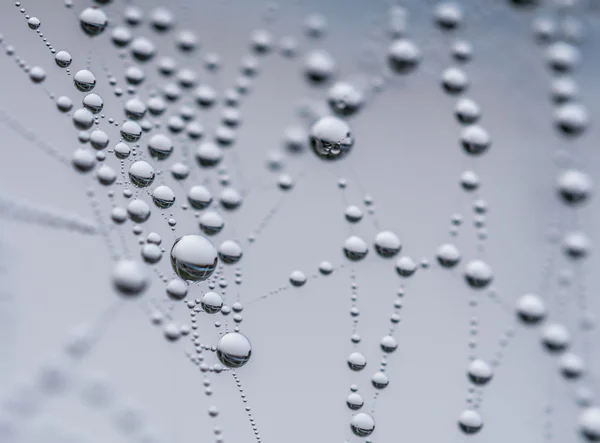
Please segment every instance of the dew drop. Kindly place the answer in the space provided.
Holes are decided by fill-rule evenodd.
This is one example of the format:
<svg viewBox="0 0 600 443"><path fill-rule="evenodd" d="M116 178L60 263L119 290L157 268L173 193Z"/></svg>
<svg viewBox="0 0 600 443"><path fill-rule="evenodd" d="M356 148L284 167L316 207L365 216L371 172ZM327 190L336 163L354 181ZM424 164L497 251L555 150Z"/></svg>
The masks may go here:
<svg viewBox="0 0 600 443"><path fill-rule="evenodd" d="M217 251L213 244L207 239L200 235L186 235L177 239L173 245L170 255L173 269L178 276L184 280L197 281L203 281L209 278L215 270L218 262Z"/></svg>

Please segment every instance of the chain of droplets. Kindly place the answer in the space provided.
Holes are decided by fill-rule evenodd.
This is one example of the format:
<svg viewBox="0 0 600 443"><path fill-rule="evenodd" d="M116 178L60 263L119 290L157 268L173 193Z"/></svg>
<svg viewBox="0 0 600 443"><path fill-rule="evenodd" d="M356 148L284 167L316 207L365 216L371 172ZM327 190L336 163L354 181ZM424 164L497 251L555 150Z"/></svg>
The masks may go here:
<svg viewBox="0 0 600 443"><path fill-rule="evenodd" d="M27 223L31 223L42 226L57 229L63 229L72 232L90 235L96 235L99 231L97 225L78 216L62 214L51 210L29 205L16 201L4 196L0 196L0 217L8 219Z"/></svg>
<svg viewBox="0 0 600 443"><path fill-rule="evenodd" d="M569 160L557 156L557 166L562 167L558 178L559 193L566 204L567 219L571 216L573 226L568 226L568 222L561 213L559 229L549 235L550 242L555 244L559 237L555 234L564 235L562 247L566 259L574 264L575 276L568 268L559 272L555 311L564 315L569 301L562 293L571 286L580 318L579 328L583 357L565 350L572 347L569 330L560 323L547 324L542 333L542 342L546 349L561 356L559 366L562 376L568 380L585 378L588 383L594 383L585 369L585 363L591 361L591 356L587 332L594 325L585 318L587 310L583 260L588 254L589 240L577 225L579 205L569 197L569 192L580 190L581 200L587 199L588 190L579 186L588 178L584 172L569 165ZM572 75L580 61L580 52L578 47L581 43L584 30L582 22L577 19L575 14L577 5L556 1L550 9L560 22L559 30L552 19L540 17L533 22L534 36L546 51L546 61L552 74L551 97L555 106L554 117L556 129L564 136L561 142L568 141L571 145L588 128L589 119L586 108L579 101L577 84ZM594 393L586 386L580 386L575 395L576 403L582 408L579 418L580 433L589 439L600 438L600 409L590 405ZM548 403L544 409L544 441L551 441L554 416L552 388L553 380L549 379ZM551 269L555 261L553 257L558 252L555 245L551 256L545 265L540 294L546 297L551 288L546 281L552 277ZM570 184L564 177L572 176ZM575 286L572 282L573 278L578 282ZM566 232L568 228L576 230Z"/></svg>
<svg viewBox="0 0 600 443"><path fill-rule="evenodd" d="M64 343L60 352L41 365L36 372L31 381L12 385L2 400L0 411L0 436L20 441L21 432L32 428L32 424L41 414L48 403L69 393L77 381L78 371L82 363L90 354L99 338L123 305L120 300L101 313L94 321L80 325L72 331ZM94 382L94 388L88 389L90 385L82 386L82 399L84 403L93 406L107 406L106 384L100 386ZM129 434L134 438L136 433L143 430L139 420L131 421L132 414L126 413L116 413L114 423L115 427L124 434Z"/></svg>
<svg viewBox="0 0 600 443"><path fill-rule="evenodd" d="M166 329L165 335L169 338L174 339L177 334L178 333L170 333L170 329L173 329L168 327L171 325L168 325ZM96 215L98 215L97 206L96 204L95 206L95 200L92 201ZM103 160L104 156L97 155L97 159L99 160ZM184 333L184 329L180 330L181 335L187 335ZM90 59L88 56L88 62L87 67L89 68L90 63ZM110 179L107 181L112 181L115 179ZM123 194L127 197L127 193ZM90 197L95 197L92 195L90 195ZM134 233L136 233L135 228L134 229ZM98 123L97 119L95 123ZM102 176L98 178L102 179ZM215 369L215 372L217 372L217 369ZM240 318L239 322L240 320L241 322L241 316ZM110 244L110 241L107 242ZM159 277L161 277L160 275L159 273ZM80 137L81 139L81 134ZM106 239L109 240L111 239Z"/></svg>
<svg viewBox="0 0 600 443"><path fill-rule="evenodd" d="M235 370L233 370L232 374L239 392L241 398L251 426L257 443L261 443L261 438L256 421L252 414L252 409L248 404L248 400L242 385L241 381L238 376Z"/></svg>

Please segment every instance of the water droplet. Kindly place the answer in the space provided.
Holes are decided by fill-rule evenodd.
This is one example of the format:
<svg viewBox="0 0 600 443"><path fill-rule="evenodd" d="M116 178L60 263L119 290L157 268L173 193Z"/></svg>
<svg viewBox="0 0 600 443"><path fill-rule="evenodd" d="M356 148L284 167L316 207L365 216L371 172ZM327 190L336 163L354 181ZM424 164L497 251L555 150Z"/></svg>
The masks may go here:
<svg viewBox="0 0 600 443"><path fill-rule="evenodd" d="M181 30L178 34L176 38L176 45L180 50L185 52L189 52L193 51L199 47L199 42L198 38L194 32L190 30L184 29L186 30Z"/></svg>
<svg viewBox="0 0 600 443"><path fill-rule="evenodd" d="M383 337L380 343L380 346L383 352L387 353L391 353L395 351L397 349L398 345L396 339L392 336L388 335Z"/></svg>
<svg viewBox="0 0 600 443"><path fill-rule="evenodd" d="M41 24L41 22L39 18L35 17L30 17L28 21L28 24L29 28L35 30L39 28Z"/></svg>
<svg viewBox="0 0 600 443"><path fill-rule="evenodd" d="M585 233L578 231L566 233L563 243L563 248L565 252L570 258L575 259L580 259L584 258L588 256L591 248L591 242L588 236Z"/></svg>
<svg viewBox="0 0 600 443"><path fill-rule="evenodd" d="M546 57L549 66L556 71L561 72L566 72L571 71L579 65L581 60L581 55L578 48L568 43L561 41L550 44L547 50Z"/></svg>
<svg viewBox="0 0 600 443"><path fill-rule="evenodd" d="M106 28L108 23L108 19L106 15L102 10L95 7L88 7L82 11L79 17L81 27L86 34L93 37L98 35L102 33Z"/></svg>
<svg viewBox="0 0 600 443"><path fill-rule="evenodd" d="M162 257L162 252L161 248L157 245L153 244L145 244L142 248L141 253L142 257L146 263L155 264L159 262Z"/></svg>
<svg viewBox="0 0 600 443"><path fill-rule="evenodd" d="M463 13L460 7L457 3L451 2L442 2L435 7L434 14L435 21L439 27L445 30L451 30L455 29L460 26L463 19Z"/></svg>
<svg viewBox="0 0 600 443"><path fill-rule="evenodd" d="M173 279L169 281L169 282L166 288L166 293L172 300L179 301L183 300L186 296L188 292L188 286L186 282L182 280L178 279Z"/></svg>
<svg viewBox="0 0 600 443"><path fill-rule="evenodd" d="M207 235L215 235L219 233L223 229L224 225L224 221L222 217L217 213L213 211L209 211L202 214L199 219L199 226L202 231Z"/></svg>
<svg viewBox="0 0 600 443"><path fill-rule="evenodd" d="M250 359L252 351L250 342L243 334L236 332L232 332L224 335L219 341L217 345L217 356L223 365L229 368L238 368L244 366Z"/></svg>
<svg viewBox="0 0 600 443"><path fill-rule="evenodd" d="M97 170L96 175L99 182L103 185L107 186L112 184L116 181L117 175L114 169L107 165L103 165Z"/></svg>
<svg viewBox="0 0 600 443"><path fill-rule="evenodd" d="M451 268L455 266L460 262L461 258L460 252L456 246L452 244L448 243L440 246L437 252L436 257L440 265L446 268Z"/></svg>
<svg viewBox="0 0 600 443"><path fill-rule="evenodd" d="M64 113L69 112L72 108L73 104L72 100L68 97L64 96L59 96L56 101L57 108L62 112Z"/></svg>
<svg viewBox="0 0 600 443"><path fill-rule="evenodd" d="M132 183L137 187L145 187L149 186L153 183L155 176L155 172L153 167L148 163L144 161L135 161L130 167L128 173L130 179Z"/></svg>
<svg viewBox="0 0 600 443"><path fill-rule="evenodd" d="M227 264L234 264L238 262L242 257L243 253L241 248L239 244L232 240L226 240L219 246L218 253L219 257L221 261Z"/></svg>
<svg viewBox="0 0 600 443"><path fill-rule="evenodd" d="M224 209L231 210L235 210L241 205L243 200L241 196L238 191L232 188L224 188L219 198L219 202Z"/></svg>
<svg viewBox="0 0 600 443"><path fill-rule="evenodd" d="M325 116L315 122L310 131L310 141L313 150L318 157L325 160L333 160L343 158L351 150L354 140L350 128L347 123L337 117L329 116Z"/></svg>
<svg viewBox="0 0 600 443"><path fill-rule="evenodd" d="M33 66L29 71L29 76L32 82L36 83L40 83L44 81L46 77L46 73L44 69L38 66Z"/></svg>
<svg viewBox="0 0 600 443"><path fill-rule="evenodd" d="M105 149L109 143L109 139L107 134L103 131L99 130L96 130L91 133L90 138L90 142L93 148L100 150Z"/></svg>
<svg viewBox="0 0 600 443"><path fill-rule="evenodd" d="M138 262L130 260L121 260L114 266L112 277L115 288L121 293L126 296L136 296L140 294L145 290L149 283L149 279L143 266Z"/></svg>
<svg viewBox="0 0 600 443"><path fill-rule="evenodd" d="M566 170L559 175L558 180L558 190L560 195L566 203L575 205L585 202L591 194L592 188L592 182L590 177L584 172L576 170Z"/></svg>
<svg viewBox="0 0 600 443"><path fill-rule="evenodd" d="M352 432L356 435L360 437L365 437L371 435L375 428L375 422L372 416L366 413L360 412L353 416L350 424Z"/></svg>
<svg viewBox="0 0 600 443"><path fill-rule="evenodd" d="M308 53L305 60L305 74L309 80L315 83L322 83L328 81L336 73L337 65L334 59L327 51L320 49L316 49Z"/></svg>
<svg viewBox="0 0 600 443"><path fill-rule="evenodd" d="M191 206L195 209L201 210L207 208L211 203L213 199L211 193L205 186L197 185L190 188L187 195L187 199Z"/></svg>
<svg viewBox="0 0 600 443"><path fill-rule="evenodd" d="M389 258L393 257L399 253L402 247L399 237L394 233L390 231L381 231L376 235L375 239L374 244L376 251L381 257L385 258Z"/></svg>
<svg viewBox="0 0 600 443"><path fill-rule="evenodd" d="M347 362L350 369L354 371L360 371L366 367L367 363L367 361L363 354L362 354L358 352L353 352L348 358Z"/></svg>
<svg viewBox="0 0 600 443"><path fill-rule="evenodd" d="M157 51L156 47L153 42L149 39L145 37L137 37L133 39L130 45L131 52L133 57L140 62L144 62L148 61L154 57Z"/></svg>
<svg viewBox="0 0 600 443"><path fill-rule="evenodd" d="M349 394L347 398L346 403L349 409L354 410L359 410L364 405L364 401L362 397L357 393L354 392Z"/></svg>
<svg viewBox="0 0 600 443"><path fill-rule="evenodd" d="M289 279L291 284L296 287L300 287L304 285L305 284L307 279L305 275L305 274L300 271L297 270L292 272Z"/></svg>
<svg viewBox="0 0 600 443"><path fill-rule="evenodd" d="M210 314L214 314L220 312L223 306L223 302L222 298L218 293L210 291L204 294L201 300L201 304L202 308L206 313Z"/></svg>
<svg viewBox="0 0 600 443"><path fill-rule="evenodd" d="M560 370L564 377L568 379L576 379L581 377L585 371L585 363L583 359L579 356L575 354L571 353L567 353L561 357L560 362Z"/></svg>
<svg viewBox="0 0 600 443"><path fill-rule="evenodd" d="M481 117L482 112L478 104L474 101L470 99L466 98L461 98L457 103L455 107L455 114L459 122L466 124L472 124L477 122Z"/></svg>
<svg viewBox="0 0 600 443"><path fill-rule="evenodd" d="M71 54L66 51L62 50L64 51L60 51L55 54L55 61L58 66L62 68L66 68L70 66L72 61L72 57Z"/></svg>
<svg viewBox="0 0 600 443"><path fill-rule="evenodd" d="M556 126L566 135L575 136L582 134L586 130L589 125L589 118L587 110L583 104L579 103L567 103L560 105L556 108L554 116Z"/></svg>
<svg viewBox="0 0 600 443"><path fill-rule="evenodd" d="M91 91L95 87L96 83L96 79L94 75L91 71L87 70L79 70L73 78L75 87L80 91L85 92Z"/></svg>
<svg viewBox="0 0 600 443"><path fill-rule="evenodd" d="M491 380L493 376L493 372L491 367L484 361L479 359L475 359L469 365L467 373L469 378L471 382L477 385L485 385Z"/></svg>
<svg viewBox="0 0 600 443"><path fill-rule="evenodd" d="M327 97L328 103L332 111L336 114L343 116L349 116L355 114L364 105L364 98L362 93L350 83L344 82L337 82L329 89Z"/></svg>
<svg viewBox="0 0 600 443"><path fill-rule="evenodd" d="M167 31L173 27L175 23L175 17L171 11L163 7L157 7L151 12L150 21L154 29L160 32L163 32Z"/></svg>
<svg viewBox="0 0 600 443"><path fill-rule="evenodd" d="M386 388L389 384L389 379L386 373L381 371L377 371L379 372L374 373L371 379L371 382L374 388L378 389L382 389Z"/></svg>
<svg viewBox="0 0 600 443"><path fill-rule="evenodd" d="M111 39L114 44L119 47L124 47L128 45L131 41L133 37L131 31L124 27L119 26L114 28L111 34Z"/></svg>
<svg viewBox="0 0 600 443"><path fill-rule="evenodd" d="M584 437L591 441L596 441L600 440L600 407L595 406L591 406L584 409L580 414L578 420L578 424L580 432Z"/></svg>
<svg viewBox="0 0 600 443"><path fill-rule="evenodd" d="M364 259L368 253L368 245L364 240L357 236L351 236L345 241L343 249L346 257L350 260L354 261L358 261Z"/></svg>
<svg viewBox="0 0 600 443"><path fill-rule="evenodd" d="M128 204L127 208L127 212L131 220L137 223L142 223L148 220L151 214L151 210L147 203L142 200L134 199Z"/></svg>
<svg viewBox="0 0 600 443"><path fill-rule="evenodd" d="M452 94L459 94L463 92L468 88L469 84L469 80L466 74L462 69L454 67L450 67L443 72L441 81L444 89L447 93Z"/></svg>
<svg viewBox="0 0 600 443"><path fill-rule="evenodd" d="M480 431L483 426L483 420L480 414L476 410L468 409L463 411L460 415L458 419L458 424L460 429L466 434L474 434Z"/></svg>
<svg viewBox="0 0 600 443"><path fill-rule="evenodd" d="M90 93L83 97L82 103L84 107L93 113L96 114L100 113L103 109L104 103L101 97L94 93Z"/></svg>
<svg viewBox="0 0 600 443"><path fill-rule="evenodd" d="M478 125L471 125L463 129L461 133L460 140L465 152L472 155L481 155L491 146L491 138L485 129Z"/></svg>
<svg viewBox="0 0 600 443"><path fill-rule="evenodd" d="M490 284L493 279L493 274L491 268L484 262L480 260L472 260L466 265L464 275L467 282L471 287L477 289L481 289L486 287Z"/></svg>
<svg viewBox="0 0 600 443"><path fill-rule="evenodd" d="M209 278L216 268L218 260L216 248L209 240L202 236L198 235L186 235L176 240L171 250L171 262L173 269L178 276L184 280L199 281L203 281Z"/></svg>
<svg viewBox="0 0 600 443"><path fill-rule="evenodd" d="M553 324L546 325L542 333L542 343L549 351L556 352L561 352L568 348L571 342L571 337L569 332L566 327L560 324L555 323Z"/></svg>
<svg viewBox="0 0 600 443"><path fill-rule="evenodd" d="M330 275L333 271L334 270L333 266L330 262L324 261L320 263L319 267L319 271L320 271L322 275Z"/></svg>
<svg viewBox="0 0 600 443"><path fill-rule="evenodd" d="M417 266L413 259L407 256L402 256L396 261L395 268L398 274L403 277L409 277L415 273Z"/></svg>
<svg viewBox="0 0 600 443"><path fill-rule="evenodd" d="M387 56L389 65L393 71L399 74L409 73L417 67L421 59L421 53L417 46L411 41L407 39L397 39L389 47Z"/></svg>
<svg viewBox="0 0 600 443"><path fill-rule="evenodd" d="M94 116L88 109L84 108L80 108L74 112L72 117L74 125L79 129L84 130L90 129L94 122Z"/></svg>
<svg viewBox="0 0 600 443"><path fill-rule="evenodd" d="M125 141L130 142L137 142L140 138L142 134L142 129L138 123L131 120L127 120L121 125L120 132L121 136Z"/></svg>

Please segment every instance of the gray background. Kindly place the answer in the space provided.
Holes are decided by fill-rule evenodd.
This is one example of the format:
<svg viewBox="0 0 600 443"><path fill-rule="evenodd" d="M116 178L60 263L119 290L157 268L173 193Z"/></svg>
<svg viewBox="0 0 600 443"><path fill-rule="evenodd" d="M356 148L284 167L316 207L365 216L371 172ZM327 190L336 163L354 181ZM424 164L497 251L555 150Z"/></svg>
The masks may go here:
<svg viewBox="0 0 600 443"><path fill-rule="evenodd" d="M179 27L193 29L200 38L202 49L187 59L175 50L173 32L161 38L145 22L133 34L151 36L161 55L174 55L182 65L198 70L200 81L222 88L233 85L241 57L249 52L249 36L254 29L266 28L277 38L293 34L299 41L300 56L290 61L274 53L261 60L261 72L241 107L243 119L236 145L227 151L225 161L234 185L248 194L240 211L227 215L226 228L214 242L236 237L244 246L243 285L235 287L231 268L226 300L248 302L286 283L293 269L316 275L319 262L345 263L340 249L350 230L343 217L345 205L336 183L339 177L348 178L347 201L360 206L366 192L373 197L377 224L400 235L405 253L416 259L427 257L433 265L407 281L402 320L396 332L399 348L389 359L390 386L377 399L373 440L463 441L466 437L457 430L457 416L465 407L469 320L475 314L481 322L477 355L490 361L499 347L498 338L511 326L517 331L483 397L484 430L470 439L489 442L544 441L544 422L550 420L554 441L577 441L575 391L579 385L594 389L598 353L585 351L576 299L585 289L592 312L596 312L597 260L595 253L578 269L564 259L558 246L549 246L545 237L550 224L559 221L563 231L578 225L597 243L595 223L599 208L597 198L575 217L555 198L555 150L565 149L598 181L597 125L575 142L567 142L554 132L549 94L550 75L544 64L543 49L531 39L531 19L549 9L519 13L502 2L465 2L466 26L458 34L473 43L476 57L466 68L472 83L467 95L479 102L494 145L483 158L466 158L457 142L460 129L452 113L455 101L439 88L439 75L450 63L448 38L431 25L431 2L405 2L411 16L408 36L423 47L424 61L415 73L404 78L391 77L385 88L350 122L357 141L350 156L336 164L322 163L310 153L285 159L285 171L300 178L253 246L245 241L280 198L275 175L264 168L267 153L280 149L284 128L301 122L295 108L305 98L323 99L324 89L311 89L302 78L302 61L309 48L324 47L338 60L340 78L367 82L373 73L357 62L367 47L381 64L390 38L385 36L386 2L346 1L281 2L274 22L265 24L263 2L226 1L170 2ZM190 342L168 343L146 313L155 300L165 301L164 286L156 276L143 300L120 304L87 357L77 366L64 359L62 349L77 328L89 326L119 300L109 282L113 264L104 238L13 220L5 211L0 222L2 301L0 310L2 421L29 442L80 441L142 441L147 433L159 441L188 442L212 439L212 426L220 425L225 441L250 441L254 438L231 374L211 375L215 394L204 396L201 375L184 354ZM349 429L350 412L344 404L350 383L357 383L370 411L373 391L368 380L380 360L379 340L387 332L396 288L402 283L389 262L370 252L368 260L355 265L359 290L361 349L370 362L362 374L351 373L344 362L351 349L349 266L245 307L241 329L253 343L252 361L238 372L264 442L338 441L355 440ZM473 294L463 282L460 269L448 273L434 264L434 252L447 240L451 213L461 212L466 220L456 241L463 255L463 264L478 255L472 221L472 197L459 190L458 177L465 168L474 168L483 180L480 195L489 203L488 232L483 258L494 268L496 292L510 308L522 293L542 291L553 320L566 324L574 335L573 351L587 357L588 376L578 382L564 382L557 369L558 360L542 351L538 330L523 329L508 312L481 292ZM43 66L49 76L42 85L34 85L10 57L1 54L0 109L69 158L80 143L70 118L58 112L44 90L73 99L76 107L82 96L11 1L0 3L0 29L5 39L28 64ZM1 128L0 197L26 205L95 220L85 189L96 190L102 215L108 227L110 207L104 187L52 158L4 124ZM53 46L73 54L72 72L82 68L89 53L98 82L95 92L104 97L106 118L123 119L122 102L113 95L103 68L110 70L124 87L123 68L130 61L120 59L106 32L92 41L81 32L76 15L92 2L77 0L70 11L59 1L23 1L28 14L41 18L41 29ZM583 63L575 75L593 122L599 112L598 16L587 10ZM173 208L178 224L173 234L157 210L143 230L160 232L167 250L177 236L198 231L192 212ZM69 370L71 388L61 395L47 396L35 389L40 369L56 363ZM79 391L96 374L107 379L115 395L113 403L102 410L83 405ZM306 15L317 12L329 19L326 37L311 42L301 32ZM117 429L115 416L128 407L140 412L144 426L130 435ZM224 68L214 79L202 69L202 56L212 50L223 56ZM210 317L199 315L200 331L204 343L216 345L219 335ZM351 230L371 243L377 231L370 215ZM186 181L185 188L208 178L215 195L220 189L214 174L198 170ZM40 410L19 415L9 399L29 397ZM558 288L557 277L561 269L572 269L580 276L570 288ZM197 112L210 138L220 112ZM139 249L129 221L122 228L131 255L138 256ZM122 22L123 2L115 0L107 9L112 24ZM187 309L180 303L173 310L175 320L188 323ZM150 62L147 83L165 84ZM206 414L209 405L217 405L222 413L216 421ZM101 121L114 146L119 131ZM172 162L181 158L185 143L177 142ZM118 253L122 255L118 230L110 233ZM167 255L157 267L171 276ZM146 1L137 3L146 13L158 3ZM192 286L190 296L199 297L206 286ZM476 309L467 306L470 296L480 301ZM542 272L549 257L555 262L550 271ZM118 161L109 153L107 162L118 169ZM186 194L175 184L180 204ZM554 409L549 419L544 411L549 403ZM146 100L148 88L140 88L139 96ZM586 339L595 344L596 330ZM124 203L117 186L117 202Z"/></svg>

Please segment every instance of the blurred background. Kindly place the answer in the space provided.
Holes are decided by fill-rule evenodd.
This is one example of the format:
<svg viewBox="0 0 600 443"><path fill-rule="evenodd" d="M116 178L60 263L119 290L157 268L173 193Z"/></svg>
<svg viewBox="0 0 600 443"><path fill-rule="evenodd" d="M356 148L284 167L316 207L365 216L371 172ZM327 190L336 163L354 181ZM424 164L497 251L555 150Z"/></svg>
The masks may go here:
<svg viewBox="0 0 600 443"><path fill-rule="evenodd" d="M594 0L496 1L489 0L421 1L308 0L271 2L232 0L174 1L6 0L0 4L1 57L0 108L1 153L0 180L0 442L136 442L253 441L263 442L428 440L504 442L511 439L540 442L600 439L600 410L595 408L598 366L596 317L598 202L592 195L583 205L568 204L559 196L558 177L566 170L576 170L595 182L600 165L595 117L600 114L600 9ZM223 217L224 229L209 238L216 246L234 239L244 253L237 265L222 265L210 281L189 284L185 301L167 296L167 283L175 277L169 254L174 241L185 234L200 234L199 217L211 210ZM348 123L354 143L347 156L329 162L319 158L309 146L314 124L331 113ZM251 361L234 371L222 367L214 351L221 336L237 327L252 343ZM122 259L135 259L148 274L148 288L136 297L125 297L114 288L112 274ZM134 109L142 109L140 141L125 143L135 152L123 160L115 155L123 124ZM76 114L86 94L74 86L75 73L92 71L103 110ZM525 325L515 313L519 301L528 292L543 300L545 316L537 325ZM219 292L228 308L238 303L229 315L191 314L208 290ZM157 175L149 189L133 186L127 170L137 160L149 161ZM468 262L481 260L494 278L484 289L473 289L464 278ZM393 231L403 248L395 258L381 258L373 245L380 231ZM156 133L167 135L175 149L164 162L150 157L147 142ZM222 160L216 168L201 167L195 157L199 145L213 141ZM189 207L187 192L198 184L209 190L214 200L205 211ZM350 261L342 250L349 236L358 236L370 250L364 260ZM168 185L177 197L174 207L164 210L153 205L152 188ZM128 219L126 209L133 198L147 202L152 216L141 224ZM158 264L141 255L149 233L159 234L164 251ZM449 242L460 252L460 263L448 270L438 263L438 249ZM218 197L234 189L243 199L238 210L225 210ZM410 257L417 272L405 278L395 269L398 257ZM347 359L359 351L368 362L363 371L350 371ZM382 369L390 380L386 389L375 389L371 377ZM360 411L347 407L352 386L365 402ZM398 347L384 358L380 341L392 334ZM480 156L467 153L464 142L488 148ZM299 287L290 282L293 271L301 271L308 281ZM478 371L494 375L485 385L471 381ZM364 437L350 423L371 426L376 430ZM318 271L323 260L333 265L331 276ZM411 260L401 258L400 269L410 270Z"/></svg>

